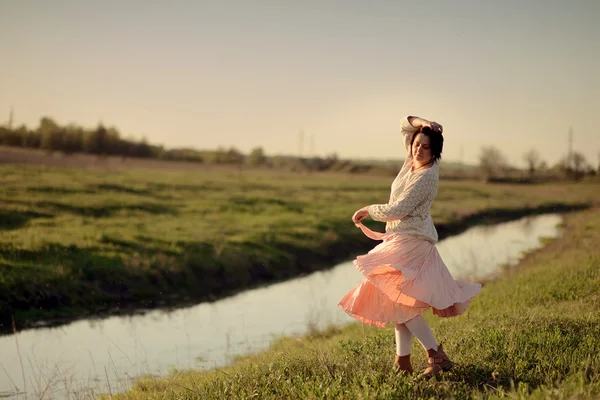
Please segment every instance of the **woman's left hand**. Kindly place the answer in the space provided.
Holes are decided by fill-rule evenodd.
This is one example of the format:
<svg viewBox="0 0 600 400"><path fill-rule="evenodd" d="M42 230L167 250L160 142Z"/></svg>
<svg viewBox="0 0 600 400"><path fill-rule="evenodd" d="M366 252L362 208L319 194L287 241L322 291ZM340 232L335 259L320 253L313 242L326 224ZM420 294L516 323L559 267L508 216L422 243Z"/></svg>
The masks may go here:
<svg viewBox="0 0 600 400"><path fill-rule="evenodd" d="M360 209L355 212L352 218L352 221L356 224L357 224L369 215L368 206L367 206Z"/></svg>

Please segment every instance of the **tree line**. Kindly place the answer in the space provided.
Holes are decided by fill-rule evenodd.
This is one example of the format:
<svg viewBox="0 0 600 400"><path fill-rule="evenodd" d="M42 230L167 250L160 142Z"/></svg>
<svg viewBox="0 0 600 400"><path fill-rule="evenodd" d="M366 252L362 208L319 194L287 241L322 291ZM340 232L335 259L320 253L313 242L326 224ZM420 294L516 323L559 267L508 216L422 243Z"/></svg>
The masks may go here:
<svg viewBox="0 0 600 400"><path fill-rule="evenodd" d="M481 175L486 181L499 181L512 178L519 176L522 180L565 179L579 180L587 176L596 176L600 171L600 155L599 153L598 170L594 169L593 163L588 162L582 153L575 151L566 155L554 165L550 166L544 161L537 150L531 149L523 154L523 160L526 166L525 174L511 166L502 152L495 147L492 146L482 147L479 158L479 167Z"/></svg>
<svg viewBox="0 0 600 400"><path fill-rule="evenodd" d="M94 128L86 128L73 124L62 126L49 117L42 117L36 129L29 129L24 124L14 129L7 126L0 126L0 145L37 149L49 152L60 152L66 154L82 153L100 156L115 156L158 159L162 160L194 162L213 165L258 166L303 171L335 171L355 173L382 170L393 171L396 166L389 163L365 163L339 159L335 153L323 157L314 157L304 158L293 156L267 156L261 147L256 147L246 155L234 148L219 148L215 150L199 150L191 148L166 149L161 145L150 144L145 138L138 140L123 137L115 127L107 127L101 124Z"/></svg>
<svg viewBox="0 0 600 400"><path fill-rule="evenodd" d="M5 126L0 128L0 145L13 146L46 150L50 152L59 151L67 154L78 153L84 153L100 155L117 155L133 157L156 157L161 153L162 147L148 144L145 139L138 141L131 139L123 139L117 129L99 124L96 128L88 129L72 124L62 127L49 117L42 117L37 129L28 129L24 124L14 130Z"/></svg>
<svg viewBox="0 0 600 400"><path fill-rule="evenodd" d="M225 165L263 167L296 171L329 171L355 173L396 174L399 161L372 161L340 160L335 153L324 157L266 156L262 148L258 146L246 155L234 148L211 150L199 150L191 148L165 149L162 145L151 144L144 138L138 140L123 137L115 127L107 127L100 123L94 128L86 128L73 124L62 126L49 117L42 117L36 129L29 129L24 124L14 129L8 126L0 126L0 145L39 149L50 152L61 152L65 154L83 153L101 156L117 156L193 162L214 165ZM550 179L579 179L585 176L598 174L581 153L577 152L568 155L554 166L549 166L541 158L537 151L533 149L523 154L523 160L527 166L525 172L510 165L505 157L496 147L482 147L476 173L480 177L488 181ZM475 177L472 169L467 173L463 168L459 168L452 173L454 178L460 178L461 174L471 178ZM600 172L600 156L598 169Z"/></svg>

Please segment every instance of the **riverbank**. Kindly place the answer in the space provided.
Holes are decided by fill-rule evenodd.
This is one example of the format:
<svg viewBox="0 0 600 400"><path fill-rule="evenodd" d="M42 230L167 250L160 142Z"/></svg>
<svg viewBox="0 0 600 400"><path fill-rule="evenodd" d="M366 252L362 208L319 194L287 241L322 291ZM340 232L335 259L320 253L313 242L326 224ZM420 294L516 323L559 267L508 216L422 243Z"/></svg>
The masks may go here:
<svg viewBox="0 0 600 400"><path fill-rule="evenodd" d="M284 338L276 342L268 351L239 359L233 366L207 372L189 371L174 371L172 376L162 378L152 377L140 378L130 391L112 397L119 399L164 399L251 398L273 399L280 398L511 398L565 398L594 399L600 396L600 253L597 246L600 241L600 207L565 216L564 234L548 243L542 249L531 252L516 267L508 269L496 280L485 285L466 313L457 318L439 319L429 312L425 316L436 336L456 363L455 368L437 380L426 380L417 375L408 377L398 376L391 371L394 347L394 335L391 327L382 330L354 323L342 328L333 328L298 339ZM426 367L426 357L420 345L413 341L413 365L418 372Z"/></svg>
<svg viewBox="0 0 600 400"><path fill-rule="evenodd" d="M350 223L349 216L361 205L387 201L390 179L336 175L302 175L259 172L120 171L116 172L99 172L52 168L2 166L0 219L3 236L0 242L0 319L4 332L10 332L13 315L18 329L41 324L57 324L83 317L135 312L139 309L174 306L218 299L244 289L293 277L331 266L372 248L374 244ZM540 212L562 212L586 207L596 201L600 185L591 183L540 185L488 185L477 182L442 182L432 212L441 239L476 224L502 221ZM383 230L383 224L371 223L371 228Z"/></svg>

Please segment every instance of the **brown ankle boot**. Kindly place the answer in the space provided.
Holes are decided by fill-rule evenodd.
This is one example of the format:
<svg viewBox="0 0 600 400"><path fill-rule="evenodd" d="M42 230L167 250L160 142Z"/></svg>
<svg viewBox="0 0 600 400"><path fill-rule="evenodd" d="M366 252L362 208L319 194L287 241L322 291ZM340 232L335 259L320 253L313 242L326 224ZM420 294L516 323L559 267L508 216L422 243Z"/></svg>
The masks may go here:
<svg viewBox="0 0 600 400"><path fill-rule="evenodd" d="M442 344L439 344L437 351L433 351L432 349L428 350L428 366L422 375L429 377L437 374L442 371L447 371L451 369L454 364L449 358L443 349Z"/></svg>
<svg viewBox="0 0 600 400"><path fill-rule="evenodd" d="M394 370L396 373L411 374L414 372L410 360L410 354L405 356L401 356L395 355L394 364Z"/></svg>

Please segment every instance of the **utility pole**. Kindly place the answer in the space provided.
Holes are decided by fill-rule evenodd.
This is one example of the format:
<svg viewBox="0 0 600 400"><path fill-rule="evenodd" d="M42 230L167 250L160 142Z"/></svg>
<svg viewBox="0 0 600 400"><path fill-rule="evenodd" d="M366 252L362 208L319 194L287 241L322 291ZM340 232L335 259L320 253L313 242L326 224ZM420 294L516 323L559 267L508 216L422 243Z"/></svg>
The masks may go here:
<svg viewBox="0 0 600 400"><path fill-rule="evenodd" d="M314 156L314 151L315 151L314 147L315 143L315 138L314 134L312 134L310 135L309 150L309 156Z"/></svg>
<svg viewBox="0 0 600 400"><path fill-rule="evenodd" d="M13 120L13 108L11 105L9 113L8 125L8 129L11 130L12 130Z"/></svg>
<svg viewBox="0 0 600 400"><path fill-rule="evenodd" d="M302 129L299 133L299 152L298 156L301 158L303 154L304 138L304 132Z"/></svg>
<svg viewBox="0 0 600 400"><path fill-rule="evenodd" d="M571 168L572 160L572 148L573 134L572 127L569 128L568 147L568 151L566 163L566 168L569 169Z"/></svg>

